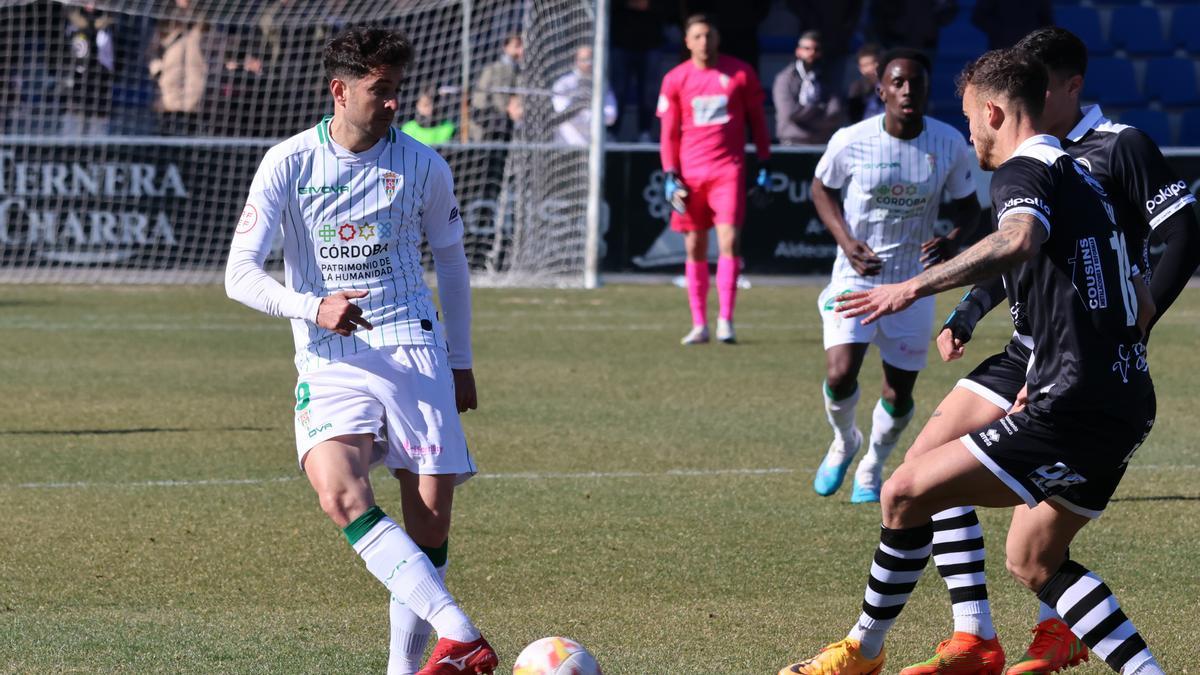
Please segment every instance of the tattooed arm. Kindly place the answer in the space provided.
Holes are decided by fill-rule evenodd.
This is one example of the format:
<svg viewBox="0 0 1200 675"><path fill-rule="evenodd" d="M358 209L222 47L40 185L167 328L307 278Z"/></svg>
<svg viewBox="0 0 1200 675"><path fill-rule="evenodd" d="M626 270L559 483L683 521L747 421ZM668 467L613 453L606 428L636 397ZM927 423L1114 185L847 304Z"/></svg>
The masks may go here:
<svg viewBox="0 0 1200 675"><path fill-rule="evenodd" d="M867 316L862 323L869 324L882 316L903 310L918 299L941 291L990 279L1034 257L1048 233L1036 216L1023 212L1005 216L997 230L951 260L934 266L905 282L880 286L870 290L840 296L838 311L847 317Z"/></svg>

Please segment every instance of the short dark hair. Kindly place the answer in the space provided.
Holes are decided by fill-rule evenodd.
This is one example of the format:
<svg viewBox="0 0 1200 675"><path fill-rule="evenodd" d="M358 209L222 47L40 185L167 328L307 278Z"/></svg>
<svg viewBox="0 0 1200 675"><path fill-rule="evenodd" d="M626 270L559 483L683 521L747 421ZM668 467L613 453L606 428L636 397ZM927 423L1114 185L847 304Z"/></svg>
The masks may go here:
<svg viewBox="0 0 1200 675"><path fill-rule="evenodd" d="M712 15L703 13L698 13L687 16L683 28L685 33L689 30L691 26L698 24L704 24L713 29L717 28L717 24L714 17Z"/></svg>
<svg viewBox="0 0 1200 675"><path fill-rule="evenodd" d="M1085 76L1089 59L1087 48L1080 38L1068 30L1058 27L1044 27L1033 31L1020 40L1014 47L1028 52L1044 63L1047 68L1057 73L1064 73L1069 76L1078 75Z"/></svg>
<svg viewBox="0 0 1200 675"><path fill-rule="evenodd" d="M878 79L882 81L885 73L889 64L893 61L902 59L915 61L923 67L927 76L931 74L932 67L930 58L922 51L917 49L905 47L898 47L887 50L879 60L876 71Z"/></svg>
<svg viewBox="0 0 1200 675"><path fill-rule="evenodd" d="M991 50L967 65L957 79L957 90L960 98L969 84L982 92L1001 94L1014 101L1019 101L1033 118L1040 117L1044 109L1048 78L1047 70L1044 64L1028 51L1012 48Z"/></svg>
<svg viewBox="0 0 1200 675"><path fill-rule="evenodd" d="M822 35L820 31L814 29L806 31L800 35L798 42L805 40L810 40L822 45Z"/></svg>
<svg viewBox="0 0 1200 675"><path fill-rule="evenodd" d="M362 26L348 28L334 37L327 43L323 54L325 71L328 79L361 78L382 67L399 66L406 67L411 63L413 56L412 44L404 34L399 31L376 26Z"/></svg>
<svg viewBox="0 0 1200 675"><path fill-rule="evenodd" d="M856 55L856 59L860 59L869 56L878 59L882 52L882 48L877 43L867 43L858 49Z"/></svg>

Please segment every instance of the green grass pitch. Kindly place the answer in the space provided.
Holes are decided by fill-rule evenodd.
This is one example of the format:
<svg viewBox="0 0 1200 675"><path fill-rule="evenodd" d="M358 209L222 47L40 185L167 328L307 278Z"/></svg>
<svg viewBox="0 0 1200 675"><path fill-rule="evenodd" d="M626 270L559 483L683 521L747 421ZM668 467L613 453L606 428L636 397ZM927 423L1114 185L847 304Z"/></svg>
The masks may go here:
<svg viewBox="0 0 1200 675"><path fill-rule="evenodd" d="M449 586L501 654L503 672L526 642L554 633L581 640L609 673L770 673L842 636L856 618L879 521L878 507L850 506L847 487L830 499L815 496L810 479L830 437L819 400L823 363L815 287L756 287L739 295L739 345L678 346L688 321L684 291L669 287L611 286L597 291L477 290L475 340L481 408L464 419L482 475L463 486L456 499ZM290 414L295 376L289 326L228 301L218 287L7 287L0 306L0 672L247 673L383 673L387 655L386 595L328 521L295 466ZM1150 361L1159 392L1159 423L1137 457L1108 513L1079 536L1072 554L1105 577L1170 673L1198 672L1192 661L1200 652L1200 542L1200 466L1196 438L1200 293L1190 288L1155 332ZM887 673L926 657L951 628L944 587L930 567L890 639ZM1003 571L1004 512L983 513L998 630L1011 659L1023 653L1036 602ZM957 378L1001 345L1011 330L1000 311L986 321L963 362L931 365L917 385L918 415L902 447ZM861 380L860 425L866 426L880 374L874 350ZM382 472L374 481L383 508L398 510L398 489ZM1096 661L1072 673L1110 672ZM940 317L957 296L941 298Z"/></svg>

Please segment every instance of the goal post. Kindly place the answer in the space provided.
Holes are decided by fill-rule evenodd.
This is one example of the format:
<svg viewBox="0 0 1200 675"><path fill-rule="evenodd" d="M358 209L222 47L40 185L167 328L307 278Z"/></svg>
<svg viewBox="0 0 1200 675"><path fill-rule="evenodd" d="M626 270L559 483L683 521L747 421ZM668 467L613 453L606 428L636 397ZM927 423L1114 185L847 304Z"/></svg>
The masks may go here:
<svg viewBox="0 0 1200 675"><path fill-rule="evenodd" d="M414 119L430 126L453 124L450 140L434 145L451 166L465 226L464 241L476 280L484 284L593 286L596 252L602 244L595 147L563 142L557 127L586 106L598 118L604 95L592 96L594 79L585 79L570 93L567 111L554 86L573 69L578 48L594 46L598 29L597 0L260 0L98 0L93 3L50 0L0 0L0 282L205 283L220 281L230 240L254 172L267 148L316 124L332 108L320 58L324 43L345 26L371 23L402 29L414 43L415 59L402 85L396 127ZM524 55L515 81L487 84L486 71L502 57L504 37L514 32L524 38ZM433 115L418 114L418 97L432 91ZM271 270L282 266L278 253L267 260Z"/></svg>

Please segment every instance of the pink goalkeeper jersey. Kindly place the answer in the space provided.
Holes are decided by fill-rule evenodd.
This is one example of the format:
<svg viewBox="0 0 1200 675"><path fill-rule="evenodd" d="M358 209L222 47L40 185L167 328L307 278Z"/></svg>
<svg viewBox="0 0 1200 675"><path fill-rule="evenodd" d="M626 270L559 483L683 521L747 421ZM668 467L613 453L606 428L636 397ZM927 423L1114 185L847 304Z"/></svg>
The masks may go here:
<svg viewBox="0 0 1200 675"><path fill-rule="evenodd" d="M764 161L769 155L769 140L764 109L764 93L757 75L748 64L730 56L719 55L714 67L699 68L689 59L669 71L664 77L656 111L663 122L660 148L663 170L679 172L684 178L704 176L730 168L740 168L744 161L746 139L745 128L749 123L759 159Z"/></svg>

